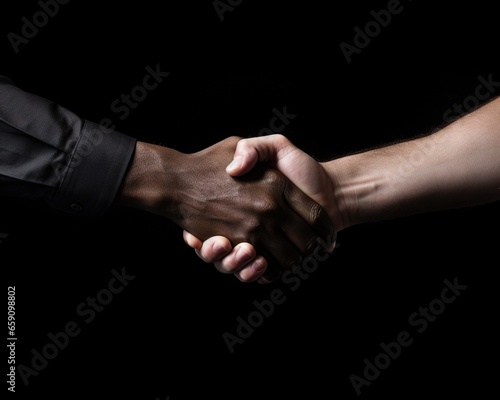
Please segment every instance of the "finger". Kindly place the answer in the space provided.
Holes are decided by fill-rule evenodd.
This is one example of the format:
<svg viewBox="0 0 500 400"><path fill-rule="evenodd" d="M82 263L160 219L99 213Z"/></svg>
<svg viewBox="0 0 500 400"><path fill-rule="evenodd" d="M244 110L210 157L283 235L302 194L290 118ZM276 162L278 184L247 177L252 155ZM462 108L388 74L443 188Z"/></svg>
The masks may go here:
<svg viewBox="0 0 500 400"><path fill-rule="evenodd" d="M318 237L320 234L312 227L299 215L290 208L289 211L281 220L281 225L282 235L288 238L295 246L303 257L310 255L316 248L318 244ZM288 205L283 206L288 208Z"/></svg>
<svg viewBox="0 0 500 400"><path fill-rule="evenodd" d="M186 244L192 248L195 249L199 249L202 247L203 243L202 241L193 235L188 232L184 230L183 233L183 238Z"/></svg>
<svg viewBox="0 0 500 400"><path fill-rule="evenodd" d="M316 233L323 247L328 251L333 251L337 234L335 227L325 209L300 190L292 183L289 181L284 191L286 200L290 206Z"/></svg>
<svg viewBox="0 0 500 400"><path fill-rule="evenodd" d="M213 263L218 271L224 273L237 273L245 267L255 259L256 255L256 251L254 247L249 243L244 242L237 245L226 255L217 262Z"/></svg>
<svg viewBox="0 0 500 400"><path fill-rule="evenodd" d="M248 264L242 268L239 272L235 273L235 275L240 281L245 282L253 282L258 280L262 277L266 270L267 266L267 262L263 256L258 256Z"/></svg>
<svg viewBox="0 0 500 400"><path fill-rule="evenodd" d="M281 135L271 135L263 137L246 139L243 139L238 142L232 162L227 166L226 171L233 176L240 176L246 174L255 166L257 162L263 162L267 161L272 162L276 160L278 153L284 144L286 142L281 139L285 137Z"/></svg>
<svg viewBox="0 0 500 400"><path fill-rule="evenodd" d="M231 252L232 248L230 241L226 238L222 236L215 236L206 240L199 249L195 249L198 256L203 260L208 263L213 263L217 262L221 260Z"/></svg>

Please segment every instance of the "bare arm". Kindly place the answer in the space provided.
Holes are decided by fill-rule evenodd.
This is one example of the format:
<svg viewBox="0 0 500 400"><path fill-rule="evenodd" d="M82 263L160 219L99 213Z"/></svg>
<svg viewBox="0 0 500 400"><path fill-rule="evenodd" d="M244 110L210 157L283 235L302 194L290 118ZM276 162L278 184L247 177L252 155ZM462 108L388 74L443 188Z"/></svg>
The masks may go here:
<svg viewBox="0 0 500 400"><path fill-rule="evenodd" d="M500 97L431 135L319 163L294 145L282 135L277 135L241 140L238 144L232 164L228 168L229 173L236 176L245 174L259 162L267 162L282 172L303 191L326 209L337 231L363 223L386 220L430 211L479 205L500 200ZM224 238L212 238L203 243L188 232L183 232L186 243L195 249L200 257L206 261L230 268L237 273L249 274L245 264L235 259L233 252L218 252L214 250L214 243L224 243Z"/></svg>
<svg viewBox="0 0 500 400"><path fill-rule="evenodd" d="M435 210L473 206L495 201L500 199L500 97L431 135L323 163L323 167L338 190L338 194L329 202L331 215L337 211L332 207L337 196L345 206L344 213L345 227L356 224L387 219Z"/></svg>

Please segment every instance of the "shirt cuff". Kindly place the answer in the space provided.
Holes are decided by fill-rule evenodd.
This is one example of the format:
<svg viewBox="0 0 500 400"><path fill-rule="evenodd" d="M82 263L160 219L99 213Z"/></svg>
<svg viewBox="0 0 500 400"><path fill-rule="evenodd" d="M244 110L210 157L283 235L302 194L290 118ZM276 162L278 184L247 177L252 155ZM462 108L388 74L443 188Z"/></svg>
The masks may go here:
<svg viewBox="0 0 500 400"><path fill-rule="evenodd" d="M113 203L127 170L135 149L136 139L92 122L85 120L79 140L72 154L70 163L67 167L60 185L50 202L51 206L62 211L75 214L99 216L104 214Z"/></svg>

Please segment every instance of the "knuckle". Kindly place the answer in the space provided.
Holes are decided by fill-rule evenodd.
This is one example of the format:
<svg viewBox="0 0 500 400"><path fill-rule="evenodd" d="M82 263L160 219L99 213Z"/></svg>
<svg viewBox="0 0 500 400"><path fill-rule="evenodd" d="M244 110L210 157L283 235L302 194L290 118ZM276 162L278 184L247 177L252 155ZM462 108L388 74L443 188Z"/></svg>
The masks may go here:
<svg viewBox="0 0 500 400"><path fill-rule="evenodd" d="M251 237L257 234L262 228L262 217L253 216L247 218L244 223L244 228L245 232L244 236L248 236Z"/></svg>
<svg viewBox="0 0 500 400"><path fill-rule="evenodd" d="M274 169L267 169L265 174L265 178L266 182L270 184L275 183L279 183L284 182L284 180L283 176L278 170Z"/></svg>
<svg viewBox="0 0 500 400"><path fill-rule="evenodd" d="M218 271L225 274L231 274L237 272L237 264L233 263L226 259L225 259L220 262L216 264L215 264Z"/></svg>
<svg viewBox="0 0 500 400"><path fill-rule="evenodd" d="M262 199L258 204L258 209L260 213L263 217L268 217L275 214L279 208L278 204L275 198L270 196Z"/></svg>
<svg viewBox="0 0 500 400"><path fill-rule="evenodd" d="M252 205L253 211L253 218L249 218L247 221L248 224L252 225L260 225L266 219L270 216L275 215L279 209L278 200L272 191L271 193L262 194L259 198L255 199Z"/></svg>
<svg viewBox="0 0 500 400"><path fill-rule="evenodd" d="M282 134L275 134L275 140L277 145L281 147L283 147L290 143L288 139Z"/></svg>
<svg viewBox="0 0 500 400"><path fill-rule="evenodd" d="M239 140L238 145L240 148L245 149L250 146L249 139L243 138Z"/></svg>
<svg viewBox="0 0 500 400"><path fill-rule="evenodd" d="M227 136L227 140L231 142L237 142L243 139L242 137L236 135L232 135L228 137Z"/></svg>
<svg viewBox="0 0 500 400"><path fill-rule="evenodd" d="M315 223L320 221L323 216L323 209L321 205L315 202L312 202L309 213L309 216L312 223Z"/></svg>

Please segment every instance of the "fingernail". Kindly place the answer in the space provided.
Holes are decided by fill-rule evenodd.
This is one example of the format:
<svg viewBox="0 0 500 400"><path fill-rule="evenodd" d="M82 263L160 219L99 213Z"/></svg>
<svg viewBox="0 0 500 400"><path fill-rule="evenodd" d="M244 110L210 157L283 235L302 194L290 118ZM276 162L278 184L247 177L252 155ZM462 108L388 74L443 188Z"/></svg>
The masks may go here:
<svg viewBox="0 0 500 400"><path fill-rule="evenodd" d="M226 254L229 250L227 247L219 243L215 243L214 245L214 249L218 256L219 255Z"/></svg>
<svg viewBox="0 0 500 400"><path fill-rule="evenodd" d="M236 260L241 263L248 261L249 257L249 253L244 250L240 249L237 253L236 256Z"/></svg>
<svg viewBox="0 0 500 400"><path fill-rule="evenodd" d="M257 273L261 273L262 272L266 269L266 265L262 262L254 262L252 266L253 271Z"/></svg>
<svg viewBox="0 0 500 400"><path fill-rule="evenodd" d="M242 161L241 157L237 157L233 159L231 163L227 166L226 170L232 170L236 169L240 167L242 163Z"/></svg>

